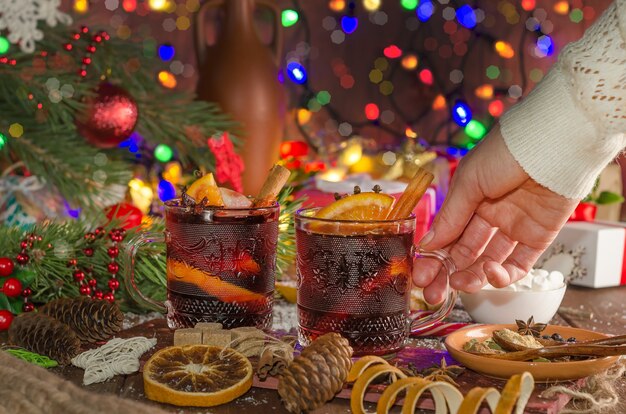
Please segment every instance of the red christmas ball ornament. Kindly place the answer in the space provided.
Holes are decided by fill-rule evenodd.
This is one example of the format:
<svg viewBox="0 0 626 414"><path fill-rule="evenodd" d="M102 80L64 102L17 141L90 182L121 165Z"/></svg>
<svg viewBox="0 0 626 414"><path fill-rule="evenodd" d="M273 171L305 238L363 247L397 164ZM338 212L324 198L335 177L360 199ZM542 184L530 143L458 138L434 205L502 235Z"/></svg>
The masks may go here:
<svg viewBox="0 0 626 414"><path fill-rule="evenodd" d="M100 148L114 148L129 137L134 131L138 118L138 108L136 103L133 99L124 89L103 81L98 87L97 96L87 101L87 110L76 118L76 124L78 131L89 143Z"/></svg>
<svg viewBox="0 0 626 414"><path fill-rule="evenodd" d="M20 253L16 256L16 260L20 265L24 265L27 264L30 259L29 255L25 253Z"/></svg>
<svg viewBox="0 0 626 414"><path fill-rule="evenodd" d="M140 209L129 203L124 202L110 207L106 210L106 215L109 220L116 218L123 219L122 225L124 229L129 229L140 226L144 215ZM111 232L111 237L114 234L123 238L123 234L120 232Z"/></svg>
<svg viewBox="0 0 626 414"><path fill-rule="evenodd" d="M105 294L104 295L103 299L111 303L113 303L115 299L113 293L109 292Z"/></svg>
<svg viewBox="0 0 626 414"><path fill-rule="evenodd" d="M116 290L118 289L120 285L119 280L115 279L110 279L108 283L109 288L112 290Z"/></svg>
<svg viewBox="0 0 626 414"><path fill-rule="evenodd" d="M77 270L73 272L73 277L75 281L79 283L83 281L85 278L85 273L81 270Z"/></svg>
<svg viewBox="0 0 626 414"><path fill-rule="evenodd" d="M90 287L94 287L94 289L97 285L97 280L95 279L90 279L88 282L88 283Z"/></svg>
<svg viewBox="0 0 626 414"><path fill-rule="evenodd" d="M23 312L30 312L34 311L35 307L33 303L29 302L27 302L23 304L22 308Z"/></svg>
<svg viewBox="0 0 626 414"><path fill-rule="evenodd" d="M22 284L19 279L13 278L9 278L4 282L3 286L2 291L6 296L11 297L16 297L21 295L23 289Z"/></svg>
<svg viewBox="0 0 626 414"><path fill-rule="evenodd" d="M100 300L103 299L104 294L103 293L101 290L96 290L94 293L93 297Z"/></svg>
<svg viewBox="0 0 626 414"><path fill-rule="evenodd" d="M112 258L116 258L118 256L119 252L119 250L117 246L111 246L113 247L109 247L107 251L108 256Z"/></svg>
<svg viewBox="0 0 626 414"><path fill-rule="evenodd" d="M70 259L67 264L68 267L72 267L77 265L77 259Z"/></svg>
<svg viewBox="0 0 626 414"><path fill-rule="evenodd" d="M0 310L0 331L4 331L8 330L13 320L14 316L10 311L6 310Z"/></svg>
<svg viewBox="0 0 626 414"><path fill-rule="evenodd" d="M86 256L91 257L92 257L94 253L94 249L92 248L85 248L83 251Z"/></svg>
<svg viewBox="0 0 626 414"><path fill-rule="evenodd" d="M79 289L79 293L82 295L87 296L89 296L91 292L91 288L87 285L81 285Z"/></svg>
<svg viewBox="0 0 626 414"><path fill-rule="evenodd" d="M32 295L32 289L27 287L28 288L24 288L21 294L22 296L26 298Z"/></svg>
<svg viewBox="0 0 626 414"><path fill-rule="evenodd" d="M14 264L13 262L10 258L6 257L1 257L0 260L0 276L5 277L7 277L11 275L14 269Z"/></svg>

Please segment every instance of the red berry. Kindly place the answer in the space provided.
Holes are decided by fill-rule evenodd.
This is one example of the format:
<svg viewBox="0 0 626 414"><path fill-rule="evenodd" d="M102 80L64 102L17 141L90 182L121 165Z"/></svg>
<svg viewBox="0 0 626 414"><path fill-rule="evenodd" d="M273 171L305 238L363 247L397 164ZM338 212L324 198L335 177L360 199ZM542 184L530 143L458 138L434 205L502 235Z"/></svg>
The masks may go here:
<svg viewBox="0 0 626 414"><path fill-rule="evenodd" d="M119 252L119 250L117 246L113 246L108 248L107 253L111 258L115 258L118 256Z"/></svg>
<svg viewBox="0 0 626 414"><path fill-rule="evenodd" d="M67 264L68 267L72 267L77 265L77 259L70 259Z"/></svg>
<svg viewBox="0 0 626 414"><path fill-rule="evenodd" d="M112 262L108 264L107 269L109 273L114 274L118 273L119 269L119 265L115 262Z"/></svg>
<svg viewBox="0 0 626 414"><path fill-rule="evenodd" d="M9 297L16 297L21 295L22 290L22 284L19 279L13 278L9 278L4 282L2 290L5 295Z"/></svg>
<svg viewBox="0 0 626 414"><path fill-rule="evenodd" d="M101 290L96 290L93 295L94 297L95 298L100 300L103 299L104 294L103 293Z"/></svg>
<svg viewBox="0 0 626 414"><path fill-rule="evenodd" d="M0 276L5 277L7 277L11 275L14 269L14 264L13 262L10 258L6 257L1 257L0 260Z"/></svg>
<svg viewBox="0 0 626 414"><path fill-rule="evenodd" d="M94 289L97 285L97 280L95 279L90 279L88 282L88 283L90 287L94 287Z"/></svg>
<svg viewBox="0 0 626 414"><path fill-rule="evenodd" d="M23 289L21 295L26 298L32 295L32 289L27 287Z"/></svg>
<svg viewBox="0 0 626 414"><path fill-rule="evenodd" d="M83 251L86 256L91 257L92 257L94 253L94 249L92 248L85 248Z"/></svg>
<svg viewBox="0 0 626 414"><path fill-rule="evenodd" d="M75 281L80 283L81 282L85 279L85 275L84 271L78 269L73 272L73 277Z"/></svg>
<svg viewBox="0 0 626 414"><path fill-rule="evenodd" d="M104 228L102 227L97 227L94 232L96 235L97 236L101 236L105 234L106 232Z"/></svg>
<svg viewBox="0 0 626 414"><path fill-rule="evenodd" d="M113 303L115 299L113 293L109 292L105 294L104 295L103 299L111 303Z"/></svg>
<svg viewBox="0 0 626 414"><path fill-rule="evenodd" d="M80 294L85 296L89 296L91 292L91 288L87 285L81 285L79 289Z"/></svg>
<svg viewBox="0 0 626 414"><path fill-rule="evenodd" d="M116 290L118 289L120 284L118 279L113 278L109 280L108 285L111 290Z"/></svg>
<svg viewBox="0 0 626 414"><path fill-rule="evenodd" d="M20 253L16 256L16 260L20 265L24 265L27 264L30 259L30 257L25 253Z"/></svg>
<svg viewBox="0 0 626 414"><path fill-rule="evenodd" d="M0 310L0 331L4 331L8 330L11 324L14 317L14 316L10 311L6 310Z"/></svg>
<svg viewBox="0 0 626 414"><path fill-rule="evenodd" d="M30 243L26 240L24 240L20 242L20 245L21 249L26 249L30 247L29 244Z"/></svg>
<svg viewBox="0 0 626 414"><path fill-rule="evenodd" d="M35 309L34 304L30 302L25 302L27 303L24 303L22 308L23 312L31 312Z"/></svg>

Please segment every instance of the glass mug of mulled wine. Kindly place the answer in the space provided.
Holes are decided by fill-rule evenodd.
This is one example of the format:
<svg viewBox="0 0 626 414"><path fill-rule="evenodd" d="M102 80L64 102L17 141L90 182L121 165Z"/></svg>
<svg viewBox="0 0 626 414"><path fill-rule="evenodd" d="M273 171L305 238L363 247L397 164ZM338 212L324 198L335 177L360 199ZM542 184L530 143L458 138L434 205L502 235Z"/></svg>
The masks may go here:
<svg viewBox="0 0 626 414"><path fill-rule="evenodd" d="M165 233L141 233L128 243L125 283L132 298L144 306L165 313L169 328L193 327L197 322L218 322L228 329L241 326L254 326L267 331L271 326L275 278L276 254L280 208L277 203L267 207L231 208L215 207L193 208L185 207L179 199L165 202ZM137 249L151 242L165 242L167 261L167 301L159 302L143 294L135 284L135 265Z"/></svg>
<svg viewBox="0 0 626 414"><path fill-rule="evenodd" d="M421 314L410 314L410 298L413 263L415 257L434 258L442 263L448 278L457 270L448 253L442 250L427 252L414 245L415 216L401 219L377 221L351 221L314 218L318 208L299 210L295 218L297 254L297 297L299 342L305 346L317 337L328 332L337 332L348 339L356 355L383 355L393 353L401 349L411 333L417 333L432 326L447 316L454 307L457 293L448 286L445 300L438 310L425 316Z"/></svg>

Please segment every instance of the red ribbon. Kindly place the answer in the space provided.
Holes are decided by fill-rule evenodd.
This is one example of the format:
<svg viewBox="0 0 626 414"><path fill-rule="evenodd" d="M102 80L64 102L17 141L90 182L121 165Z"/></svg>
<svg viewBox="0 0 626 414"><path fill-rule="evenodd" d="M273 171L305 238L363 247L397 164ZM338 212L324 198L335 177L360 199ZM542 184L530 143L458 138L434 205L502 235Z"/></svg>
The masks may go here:
<svg viewBox="0 0 626 414"><path fill-rule="evenodd" d="M597 210L597 206L592 203L581 202L576 208L568 220L569 221L578 221L593 222L595 219Z"/></svg>

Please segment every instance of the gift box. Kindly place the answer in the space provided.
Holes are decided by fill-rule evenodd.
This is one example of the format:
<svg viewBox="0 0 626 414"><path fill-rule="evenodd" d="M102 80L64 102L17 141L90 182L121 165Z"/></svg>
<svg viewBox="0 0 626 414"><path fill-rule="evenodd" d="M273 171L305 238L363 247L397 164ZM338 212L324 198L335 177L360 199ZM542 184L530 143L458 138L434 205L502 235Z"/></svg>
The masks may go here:
<svg viewBox="0 0 626 414"><path fill-rule="evenodd" d="M536 266L550 271L554 270L561 271L573 285L597 288L626 285L626 257L625 253L626 243L626 223L597 221L593 222L573 222L569 221L561 230L551 246L541 257Z"/></svg>
<svg viewBox="0 0 626 414"><path fill-rule="evenodd" d="M365 191L370 191L374 185L380 185L383 192L392 195L397 201L406 187L406 183L397 181L377 180L373 180L365 175L360 174L346 177L340 182L334 182L317 179L315 184L300 191L295 196L296 198L303 196L307 198L303 205L304 208L323 207L330 204L335 201L334 193L352 193L354 185L359 185ZM413 212L416 217L416 224L415 239L417 243L429 229L436 212L436 188L433 186L426 191Z"/></svg>

